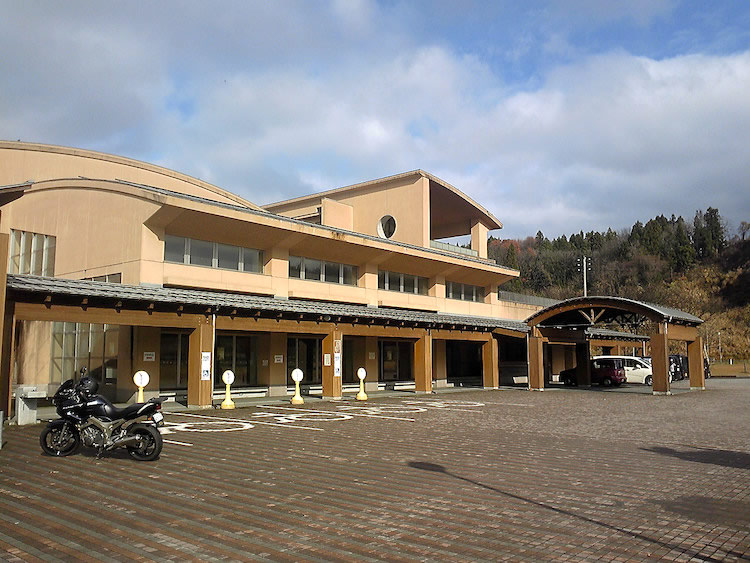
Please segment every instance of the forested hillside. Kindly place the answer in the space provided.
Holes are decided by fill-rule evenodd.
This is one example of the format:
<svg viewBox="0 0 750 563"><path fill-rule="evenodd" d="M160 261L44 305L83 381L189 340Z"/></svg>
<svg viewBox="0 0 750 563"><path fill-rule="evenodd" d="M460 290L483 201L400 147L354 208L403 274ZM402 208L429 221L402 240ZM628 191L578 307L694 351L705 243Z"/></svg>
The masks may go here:
<svg viewBox="0 0 750 563"><path fill-rule="evenodd" d="M718 355L718 333L721 332L721 353L726 358L745 359L750 357L750 223L743 221L736 233L729 233L717 209L709 208L704 212L699 210L690 223L679 217L658 216L645 223L637 222L631 229L618 232L581 232L549 240L541 231L525 240L489 239L489 256L503 265L520 270L521 278L504 285L501 289L560 299L583 295L582 259L586 256L588 294L618 296L676 307L705 319L701 331L714 357Z"/></svg>

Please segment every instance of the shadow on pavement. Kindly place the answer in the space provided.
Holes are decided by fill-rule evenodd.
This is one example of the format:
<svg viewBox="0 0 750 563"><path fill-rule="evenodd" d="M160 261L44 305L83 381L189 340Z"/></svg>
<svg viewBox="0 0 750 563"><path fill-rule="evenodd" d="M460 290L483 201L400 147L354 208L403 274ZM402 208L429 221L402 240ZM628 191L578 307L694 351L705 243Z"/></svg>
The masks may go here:
<svg viewBox="0 0 750 563"><path fill-rule="evenodd" d="M665 509L684 516L690 519L712 524L732 527L745 530L750 522L750 502L725 500L701 496L686 496L674 499L654 502Z"/></svg>
<svg viewBox="0 0 750 563"><path fill-rule="evenodd" d="M613 525L603 522L560 508L515 494L507 492L465 477L451 473L444 466L428 462L416 461L411 461L406 464L415 469L438 473L463 481L513 499L549 510L585 522L613 531L625 536L629 536L644 541L652 543L670 550L675 550L686 555L697 558L702 561L717 562L725 560L704 555L697 551L689 549L685 550L683 546L667 543L643 534L623 529ZM738 556L732 551L728 551L726 556Z"/></svg>
<svg viewBox="0 0 750 563"><path fill-rule="evenodd" d="M690 450L684 451L676 450L672 448L659 446L655 446L648 448L642 448L642 450L660 454L694 462L750 470L750 454L743 452L706 448L690 447Z"/></svg>

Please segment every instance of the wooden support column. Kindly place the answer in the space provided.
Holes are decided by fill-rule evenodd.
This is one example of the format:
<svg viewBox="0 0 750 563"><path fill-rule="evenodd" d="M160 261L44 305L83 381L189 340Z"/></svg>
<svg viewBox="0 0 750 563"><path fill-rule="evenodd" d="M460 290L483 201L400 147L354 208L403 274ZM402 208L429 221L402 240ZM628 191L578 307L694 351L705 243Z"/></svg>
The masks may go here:
<svg viewBox="0 0 750 563"><path fill-rule="evenodd" d="M322 350L324 359L322 369L322 394L324 399L340 399L342 395L343 344L343 336L340 330L334 328L324 337L322 345ZM326 365L327 361L326 358L330 359L329 365Z"/></svg>
<svg viewBox="0 0 750 563"><path fill-rule="evenodd" d="M687 346L689 370L690 390L705 390L705 371L703 359L703 342L702 337L698 336L695 341L689 342Z"/></svg>
<svg viewBox="0 0 750 563"><path fill-rule="evenodd" d="M10 417L11 397L11 380L13 368L13 331L15 323L13 316L13 307L6 307L7 279L7 272L9 261L9 246L10 238L7 233L0 233L0 363L0 410L4 411L6 419Z"/></svg>
<svg viewBox="0 0 750 563"><path fill-rule="evenodd" d="M414 369L415 389L417 393L432 393L432 337L429 331L425 331L422 337L417 340L414 345Z"/></svg>
<svg viewBox="0 0 750 563"><path fill-rule="evenodd" d="M443 388L447 387L447 367L446 352L447 340L441 340L433 339L433 383L436 388Z"/></svg>
<svg viewBox="0 0 750 563"><path fill-rule="evenodd" d="M483 387L486 389L498 389L499 385L499 351L498 340L489 332L489 338L482 346L483 370Z"/></svg>
<svg viewBox="0 0 750 563"><path fill-rule="evenodd" d="M365 388L366 392L373 392L378 390L379 372L378 345L378 338L367 336L365 340L366 355L365 368L367 372L367 376L365 382Z"/></svg>
<svg viewBox="0 0 750 563"><path fill-rule="evenodd" d="M212 316L198 316L198 325L191 333L189 339L188 370L188 406L193 406L201 408L212 408L213 383L214 327ZM204 352L210 354L209 368L206 373L202 368L203 364L202 360Z"/></svg>
<svg viewBox="0 0 750 563"><path fill-rule="evenodd" d="M287 333L268 333L261 336L264 341L265 346L264 351L268 364L264 368L265 381L268 386L268 395L272 397L283 397L287 395L288 378L287 357ZM303 374L309 381L310 374Z"/></svg>
<svg viewBox="0 0 750 563"><path fill-rule="evenodd" d="M588 343L576 343L576 372L577 382L579 386L587 387L591 387L591 373L590 350Z"/></svg>
<svg viewBox="0 0 750 563"><path fill-rule="evenodd" d="M544 373L543 350L543 339L539 333L538 329L534 327L528 339L528 351L529 389L533 390L544 391Z"/></svg>
<svg viewBox="0 0 750 563"><path fill-rule="evenodd" d="M669 360L668 355L668 347L667 322L659 322L656 330L651 336L650 340L651 346L653 381L653 394L658 395L671 395L668 373Z"/></svg>

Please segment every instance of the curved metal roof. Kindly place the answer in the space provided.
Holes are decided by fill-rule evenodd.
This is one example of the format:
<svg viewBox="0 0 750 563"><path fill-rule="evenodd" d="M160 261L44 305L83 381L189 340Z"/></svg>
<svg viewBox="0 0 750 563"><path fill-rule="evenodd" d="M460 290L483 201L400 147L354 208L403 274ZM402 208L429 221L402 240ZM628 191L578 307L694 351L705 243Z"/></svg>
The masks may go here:
<svg viewBox="0 0 750 563"><path fill-rule="evenodd" d="M565 300L541 310L528 317L526 321L531 327L542 323L546 326L589 326L597 323L620 322L632 323L639 317L658 322L665 322L695 326L702 323L702 319L689 313L676 309L659 305L619 297L605 296L588 296ZM592 310L596 312L589 317L585 316Z"/></svg>

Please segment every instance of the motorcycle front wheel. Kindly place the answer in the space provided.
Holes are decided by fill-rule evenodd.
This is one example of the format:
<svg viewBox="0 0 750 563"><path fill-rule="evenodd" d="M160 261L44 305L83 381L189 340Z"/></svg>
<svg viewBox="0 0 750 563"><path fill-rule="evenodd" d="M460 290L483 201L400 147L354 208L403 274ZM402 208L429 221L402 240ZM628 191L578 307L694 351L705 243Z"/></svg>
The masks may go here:
<svg viewBox="0 0 750 563"><path fill-rule="evenodd" d="M162 451L163 443L161 435L157 428L150 425L139 424L131 426L127 434L138 436L139 440L139 444L132 446L126 446L131 457L139 461L151 461L157 459Z"/></svg>
<svg viewBox="0 0 750 563"><path fill-rule="evenodd" d="M71 455L77 451L80 445L80 435L76 427L71 423L64 420L56 420L51 422L45 427L40 436L40 445L43 451L46 455L59 457Z"/></svg>

